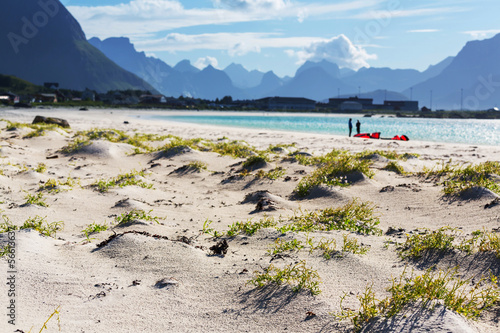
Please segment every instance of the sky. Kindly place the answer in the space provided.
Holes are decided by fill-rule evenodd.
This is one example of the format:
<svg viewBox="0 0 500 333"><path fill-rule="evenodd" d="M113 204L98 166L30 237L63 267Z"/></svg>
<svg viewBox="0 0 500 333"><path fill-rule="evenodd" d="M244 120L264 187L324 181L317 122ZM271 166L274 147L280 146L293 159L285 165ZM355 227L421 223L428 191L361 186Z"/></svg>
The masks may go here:
<svg viewBox="0 0 500 333"><path fill-rule="evenodd" d="M451 56L455 56L468 41L489 38L500 32L500 0L352 0L348 1L302 0L67 0L61 0L81 25L88 38L128 37L138 50L160 59L172 66L187 58L195 66L201 69L209 65L222 70L232 63L241 64L248 70L272 71L279 76L294 76L297 69L306 61L328 60L346 68L357 70L363 67L413 68L421 71Z"/></svg>

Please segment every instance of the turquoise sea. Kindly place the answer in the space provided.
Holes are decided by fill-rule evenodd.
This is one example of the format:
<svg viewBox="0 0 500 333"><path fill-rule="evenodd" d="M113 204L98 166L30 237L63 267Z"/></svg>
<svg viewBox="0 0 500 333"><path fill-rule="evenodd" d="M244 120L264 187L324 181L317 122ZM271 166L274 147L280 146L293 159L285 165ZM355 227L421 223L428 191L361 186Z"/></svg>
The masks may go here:
<svg viewBox="0 0 500 333"><path fill-rule="evenodd" d="M500 145L500 120L454 119L433 119L411 118L378 117L343 116L322 114L315 115L303 114L299 115L283 113L263 113L241 114L219 112L221 113L177 115L171 115L149 116L150 119L174 121L179 122L259 129L282 130L287 131L342 135L348 135L348 119L352 117L354 125L358 119L361 121L361 133L381 132L381 137L391 138L395 136L404 134L413 140L481 145Z"/></svg>

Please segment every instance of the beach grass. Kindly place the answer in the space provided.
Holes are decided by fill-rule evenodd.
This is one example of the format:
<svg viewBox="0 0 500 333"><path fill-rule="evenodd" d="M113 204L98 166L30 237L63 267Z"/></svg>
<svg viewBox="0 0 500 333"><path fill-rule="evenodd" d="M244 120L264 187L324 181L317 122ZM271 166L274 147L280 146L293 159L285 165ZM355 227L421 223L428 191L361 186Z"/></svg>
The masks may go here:
<svg viewBox="0 0 500 333"><path fill-rule="evenodd" d="M153 189L153 184L146 182L140 178L145 176L145 171L139 171L133 170L128 173L122 174L115 177L108 179L100 179L93 183L91 186L95 187L99 192L103 193L108 192L110 188L118 187L122 188L128 186L137 186L148 189Z"/></svg>
<svg viewBox="0 0 500 333"><path fill-rule="evenodd" d="M358 239L347 234L343 234L343 241L340 250L337 249L337 243L335 239L327 239L323 238L318 242L314 242L314 238L308 236L305 242L295 239L286 241L278 237L266 252L270 255L274 255L286 252L299 252L304 249L309 249L309 254L319 250L324 259L329 260L334 257L340 258L346 253L358 254L363 255L367 253L369 249L367 246L360 244Z"/></svg>
<svg viewBox="0 0 500 333"><path fill-rule="evenodd" d="M421 258L430 251L436 251L441 253L445 253L453 251L460 251L470 255L479 252L491 252L500 258L500 235L496 232L489 232L485 230L478 230L471 233L471 235L462 235L459 229L448 227L443 227L436 230L423 229L416 233L406 235L406 239L404 243L397 244L396 249L400 257L404 259L410 259L415 260Z"/></svg>
<svg viewBox="0 0 500 333"><path fill-rule="evenodd" d="M42 192L37 192L39 193L33 194L27 193L26 198L25 196L26 202L25 204L32 205L37 205L43 207L49 207L47 203L44 201L43 194Z"/></svg>
<svg viewBox="0 0 500 333"><path fill-rule="evenodd" d="M307 267L305 261L301 261L295 264L290 264L282 268L277 268L272 264L265 268L263 272L255 271L255 277L247 282L247 284L252 284L259 288L261 288L267 285L273 284L280 286L284 284L291 285L294 292L299 292L302 290L309 290L313 296L321 293L319 286L320 282L320 278L317 271Z"/></svg>
<svg viewBox="0 0 500 333"><path fill-rule="evenodd" d="M376 296L372 285L367 286L364 292L357 296L359 303L359 310L354 310L343 307L343 303L348 294L341 297L341 312L333 315L339 319L350 319L356 331L358 331L373 318L380 316L390 318L401 312L406 306L416 303L423 307L432 308L440 301L449 309L458 313L470 319L478 318L483 311L490 308L500 300L500 292L497 283L497 277L492 274L488 278L483 277L475 283L471 279L463 279L458 276L458 267L444 271L430 268L421 275L407 274L405 270L400 276L391 279L391 286L386 290L391 294L380 300Z"/></svg>
<svg viewBox="0 0 500 333"><path fill-rule="evenodd" d="M426 178L433 178L444 186L443 192L447 196L458 196L470 189L476 187L482 187L490 190L495 193L500 195L500 185L495 181L494 177L500 175L500 162L496 161L489 161L477 164L467 164L463 165L454 163L451 161L441 163L434 168L426 168L421 172L417 174Z"/></svg>
<svg viewBox="0 0 500 333"><path fill-rule="evenodd" d="M296 214L291 218L292 223L281 226L278 231L284 232L288 231L301 232L319 231L346 230L362 234L369 234L380 235L382 231L377 226L380 222L379 218L375 213L375 204L368 202L363 202L358 199L354 199L342 206L335 208L328 208L315 211Z"/></svg>
<svg viewBox="0 0 500 333"><path fill-rule="evenodd" d="M50 223L46 221L46 217L34 216L36 217L30 217L20 226L14 225L6 215L2 215L3 221L0 225L0 233L10 232L13 231L27 229L32 229L37 231L41 234L45 236L51 237L55 237L57 232L63 229L64 225L64 221L50 222Z"/></svg>
<svg viewBox="0 0 500 333"><path fill-rule="evenodd" d="M244 234L250 236L254 234L259 230L264 228L268 228L275 227L278 223L275 218L267 216L255 222L250 219L244 222L236 222L231 225L226 233L228 237L233 237L239 234Z"/></svg>
<svg viewBox="0 0 500 333"><path fill-rule="evenodd" d="M208 169L208 165L204 162L200 161L194 161L189 163L185 166L188 168L195 171L196 172L200 172Z"/></svg>
<svg viewBox="0 0 500 333"><path fill-rule="evenodd" d="M142 221L155 222L159 224L160 217L151 215L152 210L151 210L147 212L143 210L136 210L138 209L127 212L128 213L123 213L119 216L115 218L116 225L120 225L130 223L135 221L138 220Z"/></svg>
<svg viewBox="0 0 500 333"><path fill-rule="evenodd" d="M95 223L90 224L85 228L82 231L82 232L85 236L87 241L90 242L91 240L90 235L97 233L99 233L107 230L108 228L109 227L105 224L98 224L94 222Z"/></svg>
<svg viewBox="0 0 500 333"><path fill-rule="evenodd" d="M387 164L384 168L384 170L395 172L396 174L403 175L407 174L407 173L401 165L395 161L391 161L387 163Z"/></svg>
<svg viewBox="0 0 500 333"><path fill-rule="evenodd" d="M285 176L287 170L281 167L276 167L269 171L259 170L255 175L256 178L263 179L276 180L281 178Z"/></svg>
<svg viewBox="0 0 500 333"><path fill-rule="evenodd" d="M300 197L304 197L308 195L313 187L320 185L335 186L345 187L350 185L347 176L359 172L370 178L374 176L374 172L370 169L371 161L363 159L357 159L354 155L345 153L340 153L337 155L333 155L327 159L326 159L324 163L309 175L302 178L294 191Z"/></svg>

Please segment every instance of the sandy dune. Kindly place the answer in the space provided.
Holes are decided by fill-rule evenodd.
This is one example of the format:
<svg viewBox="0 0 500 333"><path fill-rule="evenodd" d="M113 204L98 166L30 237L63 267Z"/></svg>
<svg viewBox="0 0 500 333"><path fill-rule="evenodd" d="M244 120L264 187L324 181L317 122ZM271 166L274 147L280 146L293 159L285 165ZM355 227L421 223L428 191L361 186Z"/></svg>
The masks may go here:
<svg viewBox="0 0 500 333"><path fill-rule="evenodd" d="M211 140L243 140L257 149L267 149L269 145L297 143L291 150L318 156L334 149L345 149L354 153L371 150L417 153L419 157L399 162L407 172L416 172L451 159L457 163L477 163L500 160L500 147L434 143L367 140L336 136L225 128L145 120L143 116L152 112L109 110L82 112L74 110L44 110L22 111L0 108L0 118L10 121L30 123L36 114L65 118L71 124L71 132L50 131L44 137L24 138L31 130L23 127L8 132L3 121L0 132L2 173L0 183L2 215L18 226L34 216L45 217L46 222L63 221L64 225L55 238L43 236L31 229L15 231L16 271L15 292L16 316L15 325L10 325L5 314L0 321L0 332L28 331L37 332L58 306L61 332L349 332L354 328L349 320L340 321L331 314L340 312L340 296L351 293L344 305L353 309L358 307L356 297L371 285L379 298L387 296L391 278L411 269L416 275L435 265L443 270L460 265L459 276L477 278L490 273L500 276L499 260L490 252L466 254L454 252L426 257L418 261L404 260L398 256L393 242L404 242L407 234L419 228L436 229L447 226L458 228L465 237L476 230L491 230L500 227L500 208L496 193L477 189L452 200L443 195L443 186L434 181L413 175L400 175L384 169L389 160L381 156L371 156L374 178L356 175L348 187L319 186L304 198L297 198L293 191L301 179L314 172L316 166L299 164L284 151L271 154L276 158L241 177L243 159L193 149L135 154L133 145L98 140L68 155L59 150L72 142L74 134L80 130L115 128L129 133L150 133ZM209 227L223 233L235 222L258 221L268 216L287 221L296 213L343 206L353 199L374 204L383 235L363 235L343 230L282 233L272 227L259 230L253 235L240 234L224 238L228 245L226 255L214 255L210 248L221 241L202 231L206 220L212 221ZM485 312L474 322L440 306L430 313L416 305L392 320L372 322L364 332L500 332L498 305ZM289 285L257 287L247 282L270 265L281 267L303 261L319 274L321 294L313 295L307 290L295 293ZM355 238L369 250L366 254L343 253L327 260L316 250L289 251L274 256L267 253L279 237L282 241L335 240L338 248L346 235ZM102 193L94 185L97 180L107 180L127 173L141 172L133 177L147 186L113 187ZM146 211L160 223L140 217L117 226L116 218L134 210ZM275 180L254 177L259 170L267 172L277 167L284 169L285 175ZM108 230L90 235L90 243L81 231L93 223L107 225ZM42 193L47 207L26 203L28 194ZM8 286L0 288L0 303L5 313L11 299L7 294ZM4 281L9 275L8 261L5 257L0 260L0 270ZM40 190L50 179L58 182L57 191ZM47 323L48 332L58 332L57 315ZM192 162L203 162L207 169L198 171L187 165ZM9 233L0 235L0 246L7 244ZM36 172L41 163L46 164L46 170ZM151 143L161 147L167 141Z"/></svg>

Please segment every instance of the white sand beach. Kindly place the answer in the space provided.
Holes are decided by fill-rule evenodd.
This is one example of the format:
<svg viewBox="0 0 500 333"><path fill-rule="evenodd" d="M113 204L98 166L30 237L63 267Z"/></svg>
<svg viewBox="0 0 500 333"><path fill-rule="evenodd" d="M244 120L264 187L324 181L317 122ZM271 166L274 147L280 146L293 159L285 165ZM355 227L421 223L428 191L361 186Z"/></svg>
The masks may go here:
<svg viewBox="0 0 500 333"><path fill-rule="evenodd" d="M434 178L415 175L426 168L438 168L444 162L475 164L500 160L500 147L413 141L408 142L351 138L340 136L229 128L147 120L142 116L153 111L35 109L31 110L0 109L1 174L0 179L2 219L20 227L28 219L38 217L49 223L63 221L63 226L54 237L46 237L31 229L15 230L15 273L11 273L7 255L0 259L0 275L4 281L15 274L15 298L8 295L9 283L0 288L0 304L4 314L0 318L0 332L38 332L48 319L46 332L219 332L348 332L353 330L352 322L331 315L341 311L340 298L347 293L343 306L355 310L359 308L358 296L371 286L379 299L387 297L392 278L405 272L420 275L431 267L444 270L458 266L458 277L471 280L470 288L483 276L500 275L500 261L492 251L466 253L457 249L443 253L432 252L417 260L403 259L398 255L396 242L402 243L418 229L456 228L457 240L469 237L477 230L490 231L500 227L500 205L495 205L498 195L482 188L451 198L444 195L442 184ZM269 162L244 170L242 163L247 160L191 148L135 154L137 148L127 143L98 139L67 154L60 150L74 142L77 131L117 129L132 137L134 133L178 136L184 139L200 138L214 142L245 141L249 150L265 150L271 145L295 145L269 153ZM288 152L301 152L316 156L327 154L335 148L353 153L368 151L386 151L419 155L397 162L409 174L401 174L384 169L390 160L378 154L371 157L373 176L359 175L346 187L321 185L302 198L293 193L299 182L317 169L318 165L302 165ZM440 305L432 313L415 306L388 322L378 321L365 328L367 332L500 332L498 303L472 321ZM282 232L276 228L292 222L292 216L346 205L353 200L372 203L381 234L364 235L350 230ZM317 273L321 293L314 295L307 289L296 292L287 284L259 287L247 282L271 265L280 268L302 263ZM8 122L31 123L36 115L67 119L72 129L47 131L43 136L25 137L34 130L22 127L7 130ZM278 225L257 230L252 236L239 231L235 236L214 237L205 227L223 234L236 222L259 221L273 217ZM100 192L95 184L99 180L107 181L130 172L136 185L111 187ZM303 249L270 254L278 240L301 242ZM355 239L368 251L364 255L341 250L345 237ZM336 250L328 260L321 250L306 246L311 238L313 244L336 241ZM91 224L106 225L108 230L86 236L82 231ZM225 239L228 246L226 254L215 255L210 248ZM277 179L255 177L279 167L285 172ZM117 219L133 211L146 213L119 224ZM27 203L28 195L35 196L40 194L45 206ZM8 307L15 300L15 325L9 324ZM10 233L0 234L0 249L8 244ZM153 147L162 147L173 139L149 142ZM188 165L193 162L207 166L198 171Z"/></svg>

